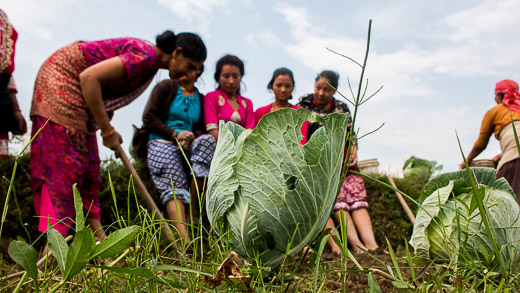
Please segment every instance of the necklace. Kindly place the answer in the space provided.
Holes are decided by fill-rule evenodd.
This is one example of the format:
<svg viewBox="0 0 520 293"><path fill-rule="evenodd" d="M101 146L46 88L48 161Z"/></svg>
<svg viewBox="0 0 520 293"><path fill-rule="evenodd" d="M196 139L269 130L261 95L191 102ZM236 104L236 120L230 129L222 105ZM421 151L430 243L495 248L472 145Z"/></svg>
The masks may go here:
<svg viewBox="0 0 520 293"><path fill-rule="evenodd" d="M189 93L194 93L195 89L195 87L193 87L190 89L188 89L181 85L181 90L184 91L188 92Z"/></svg>

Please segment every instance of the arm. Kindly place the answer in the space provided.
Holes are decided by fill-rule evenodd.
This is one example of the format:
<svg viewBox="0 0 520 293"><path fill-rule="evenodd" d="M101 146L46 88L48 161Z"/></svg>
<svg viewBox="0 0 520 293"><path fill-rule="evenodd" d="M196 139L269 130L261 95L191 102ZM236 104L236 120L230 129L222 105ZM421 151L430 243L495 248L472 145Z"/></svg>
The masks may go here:
<svg viewBox="0 0 520 293"><path fill-rule="evenodd" d="M119 151L122 140L120 134L116 132L110 122L109 117L104 107L102 96L102 83L126 76L126 71L122 61L119 57L114 57L93 65L86 69L79 75L79 79L83 95L87 105L101 131L101 135L103 136L103 144L107 147L115 151L117 157L119 157Z"/></svg>
<svg viewBox="0 0 520 293"><path fill-rule="evenodd" d="M468 165L472 162L474 158L478 156L487 146L489 139L493 133L494 129L494 124L493 122L494 118L494 114L493 110L489 110L485 115L482 122L478 139L477 140L469 153L466 158ZM464 161L459 166L460 169L464 169L465 167Z"/></svg>
<svg viewBox="0 0 520 293"><path fill-rule="evenodd" d="M209 130L208 133L208 134L212 135L215 139L217 142L218 140L219 130L217 129L211 129L213 130Z"/></svg>
<svg viewBox="0 0 520 293"><path fill-rule="evenodd" d="M246 121L245 128L248 129L253 129L255 126L255 115L253 109L253 105L251 101L252 100L246 99L246 103L247 107L245 110L246 110Z"/></svg>
<svg viewBox="0 0 520 293"><path fill-rule="evenodd" d="M355 166L357 163L357 145L352 145L351 148L349 159L349 166Z"/></svg>
<svg viewBox="0 0 520 293"><path fill-rule="evenodd" d="M257 124L258 125L259 120L261 119L263 115L262 114L260 109L257 109L255 112L255 128Z"/></svg>
<svg viewBox="0 0 520 293"><path fill-rule="evenodd" d="M178 134L171 128L166 125L165 121L167 117L167 112L173 99L172 95L175 93L174 89L178 84L170 80L164 80L157 84L153 89L144 111L143 116L143 123L146 127L148 131L153 132L165 138L173 140Z"/></svg>
<svg viewBox="0 0 520 293"><path fill-rule="evenodd" d="M17 131L13 131L12 133L17 135L19 134L23 134L27 132L27 124L20 110L16 95L17 93L16 87L14 83L14 80L11 76L8 87L10 94L10 98L12 102L12 109L14 117L17 123Z"/></svg>

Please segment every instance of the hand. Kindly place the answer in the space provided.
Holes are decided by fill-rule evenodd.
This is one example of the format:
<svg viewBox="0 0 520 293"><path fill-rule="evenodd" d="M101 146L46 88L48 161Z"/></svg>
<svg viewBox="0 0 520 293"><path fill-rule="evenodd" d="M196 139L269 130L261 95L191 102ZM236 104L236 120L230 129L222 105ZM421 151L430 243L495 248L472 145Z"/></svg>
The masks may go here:
<svg viewBox="0 0 520 293"><path fill-rule="evenodd" d="M109 136L103 137L103 145L109 148L115 152L116 159L117 158L121 157L120 156L121 145L123 141L121 136L117 131L113 131L115 132Z"/></svg>
<svg viewBox="0 0 520 293"><path fill-rule="evenodd" d="M184 140L188 141L190 144L195 138L195 136L193 132L189 131L185 130L187 131L183 131L177 135L177 138L179 141Z"/></svg>
<svg viewBox="0 0 520 293"><path fill-rule="evenodd" d="M355 154L351 154L349 158L349 166L355 166L357 163L357 156Z"/></svg>
<svg viewBox="0 0 520 293"><path fill-rule="evenodd" d="M180 145L184 151L188 151L189 148L195 137L194 133L190 131L183 131L177 135L177 140L178 140Z"/></svg>
<svg viewBox="0 0 520 293"><path fill-rule="evenodd" d="M26 121L21 112L17 111L13 114L17 124L17 130L11 132L16 135L21 135L26 133L27 131L27 125Z"/></svg>
<svg viewBox="0 0 520 293"><path fill-rule="evenodd" d="M190 142L189 142L185 139L180 139L182 140L178 140L181 148L182 148L184 152L188 151L188 150L190 146Z"/></svg>
<svg viewBox="0 0 520 293"><path fill-rule="evenodd" d="M461 169L461 170L466 168L464 161L461 163L460 162L459 169ZM471 166L471 161L467 161L469 166Z"/></svg>

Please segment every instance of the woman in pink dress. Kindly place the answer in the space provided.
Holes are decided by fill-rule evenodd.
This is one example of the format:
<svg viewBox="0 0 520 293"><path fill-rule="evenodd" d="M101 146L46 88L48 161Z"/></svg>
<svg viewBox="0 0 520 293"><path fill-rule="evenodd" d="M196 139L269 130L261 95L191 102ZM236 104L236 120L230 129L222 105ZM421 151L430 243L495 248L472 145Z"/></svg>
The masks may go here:
<svg viewBox="0 0 520 293"><path fill-rule="evenodd" d="M75 214L72 185L76 184L82 198L84 210L88 212L87 221L98 238L104 238L104 232L101 226L99 200L97 196L100 186L100 162L95 133L99 129L104 145L118 153L123 138L110 123L114 111L130 103L146 89L159 69L167 69L171 78L176 79L191 71L200 70L207 55L205 45L198 35L190 33L183 33L176 35L169 30L157 36L155 45L147 41L133 38L121 38L96 41L79 41L61 48L44 62L37 76L30 115L33 122L33 136L41 127L42 130L31 143L31 182L34 195L36 213L40 220L38 230L44 232L50 224L63 235L67 234Z"/></svg>
<svg viewBox="0 0 520 293"><path fill-rule="evenodd" d="M255 126L257 125L262 117L271 112L281 109L288 108L294 109L298 109L301 107L290 104L289 101L292 97L292 93L294 89L295 85L294 78L292 71L286 68L282 67L275 70L271 79L267 86L268 90L272 91L274 94L274 102L266 106L258 108L255 112ZM301 131L303 135L303 139L301 141L302 145L306 143L306 140L308 125L307 121L302 125Z"/></svg>
<svg viewBox="0 0 520 293"><path fill-rule="evenodd" d="M294 89L295 84L293 75L292 71L286 68L282 67L275 70L271 79L267 86L268 90L272 91L274 94L274 102L266 106L259 108L255 111L255 127L262 117L267 114L274 111L285 108L299 109L300 107L290 104L289 101L292 97L292 93Z"/></svg>
<svg viewBox="0 0 520 293"><path fill-rule="evenodd" d="M217 61L215 74L214 75L215 80L218 84L217 90L206 94L204 98L204 109L206 128L209 134L213 136L217 141L218 133L219 121L222 120L226 122L230 121L240 125L247 129L252 129L255 125L255 119L251 100L240 95L240 88L241 80L244 75L244 62L237 57L232 55L225 55Z"/></svg>

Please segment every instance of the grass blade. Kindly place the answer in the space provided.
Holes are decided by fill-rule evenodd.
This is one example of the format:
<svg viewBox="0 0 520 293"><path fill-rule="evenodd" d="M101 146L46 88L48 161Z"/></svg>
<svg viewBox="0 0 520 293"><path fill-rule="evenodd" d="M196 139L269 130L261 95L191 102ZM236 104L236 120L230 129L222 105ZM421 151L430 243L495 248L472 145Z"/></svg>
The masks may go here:
<svg viewBox="0 0 520 293"><path fill-rule="evenodd" d="M91 253L89 259L92 259L96 257L104 258L113 256L122 252L127 248L128 248L135 238L137 234L142 227L135 225L129 227L118 230L112 233L104 240L97 246L94 249Z"/></svg>
<svg viewBox="0 0 520 293"><path fill-rule="evenodd" d="M75 235L69 249L67 255L65 271L63 275L63 280L68 280L81 271L86 265L89 259L89 256L93 248L94 242L94 237L93 232L89 229L82 229Z"/></svg>
<svg viewBox="0 0 520 293"><path fill-rule="evenodd" d="M16 262L22 266L33 280L35 284L35 288L38 288L38 272L36 264L37 260L37 255L36 251L33 246L23 241L13 240L10 244L8 249L8 253L11 258Z"/></svg>
<svg viewBox="0 0 520 293"><path fill-rule="evenodd" d="M69 248L65 241L64 237L58 231L54 229L49 225L48 232L47 231L48 247L49 249L56 259L56 260L63 275L66 267L66 260Z"/></svg>
<svg viewBox="0 0 520 293"><path fill-rule="evenodd" d="M73 186L74 204L76 215L76 232L78 232L84 229L85 227L85 220L83 210L83 204L78 188L77 190L77 186L76 182Z"/></svg>

